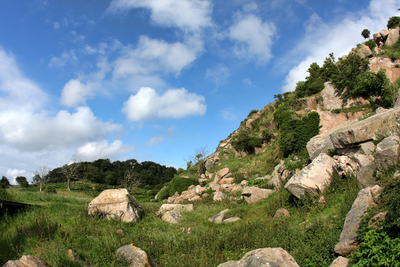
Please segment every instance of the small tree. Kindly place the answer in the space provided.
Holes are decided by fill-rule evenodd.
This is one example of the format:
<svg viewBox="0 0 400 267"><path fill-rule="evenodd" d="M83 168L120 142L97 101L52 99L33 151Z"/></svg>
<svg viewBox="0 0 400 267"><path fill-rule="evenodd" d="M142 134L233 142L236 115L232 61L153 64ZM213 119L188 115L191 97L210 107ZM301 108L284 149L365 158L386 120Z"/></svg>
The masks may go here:
<svg viewBox="0 0 400 267"><path fill-rule="evenodd" d="M16 177L16 179L17 183L23 187L28 187L29 185L28 181L27 181L26 177L23 176L20 176Z"/></svg>
<svg viewBox="0 0 400 267"><path fill-rule="evenodd" d="M2 175L2 179L0 181L0 187L3 188L7 188L11 186L11 185L7 177L3 176Z"/></svg>
<svg viewBox="0 0 400 267"><path fill-rule="evenodd" d="M389 29L393 29L399 26L400 24L400 17L396 16L394 16L390 18L387 24L387 28Z"/></svg>
<svg viewBox="0 0 400 267"><path fill-rule="evenodd" d="M365 39L369 38L370 36L370 31L368 29L364 29L361 34L364 38Z"/></svg>
<svg viewBox="0 0 400 267"><path fill-rule="evenodd" d="M67 180L67 190L70 191L70 181L74 179L77 179L78 175L78 171L80 164L81 163L73 161L72 163L66 164L61 168L60 172L64 175L66 180Z"/></svg>
<svg viewBox="0 0 400 267"><path fill-rule="evenodd" d="M40 191L42 191L43 186L45 183L48 177L47 177L49 173L50 169L48 166L49 165L42 165L44 166L40 166L35 172L34 170L35 177L34 175L33 181L34 183L38 183L40 186Z"/></svg>
<svg viewBox="0 0 400 267"><path fill-rule="evenodd" d="M130 191L135 188L140 186L141 184L140 180L136 172L132 169L127 169L124 174L123 182L122 184Z"/></svg>

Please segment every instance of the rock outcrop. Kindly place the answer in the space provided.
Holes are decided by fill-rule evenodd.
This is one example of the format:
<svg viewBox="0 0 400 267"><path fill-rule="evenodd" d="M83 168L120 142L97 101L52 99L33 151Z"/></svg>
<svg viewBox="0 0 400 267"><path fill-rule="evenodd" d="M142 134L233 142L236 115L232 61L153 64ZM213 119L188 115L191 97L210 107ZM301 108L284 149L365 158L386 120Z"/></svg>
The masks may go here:
<svg viewBox="0 0 400 267"><path fill-rule="evenodd" d="M140 205L138 201L125 189L108 189L110 190L105 190L97 197L90 202L88 208L88 214L97 214L106 218L111 219L111 218L120 220L124 222L137 222L141 219L145 212L144 208Z"/></svg>
<svg viewBox="0 0 400 267"><path fill-rule="evenodd" d="M156 267L156 265L154 261L146 252L141 249L130 244L131 245L126 245L119 248L116 250L117 255L127 262L129 267Z"/></svg>
<svg viewBox="0 0 400 267"><path fill-rule="evenodd" d="M299 267L299 266L291 255L281 248L263 248L261 249L257 249L249 252L245 254L241 260L237 261L231 261L223 263L218 265L218 267L258 267L262 266L281 267Z"/></svg>
<svg viewBox="0 0 400 267"><path fill-rule="evenodd" d="M306 191L311 195L313 195L317 193L324 192L327 187L330 184L331 176L334 170L333 167L335 163L334 159L326 154L322 153L314 159L311 163L296 174L292 176L286 184L285 188L295 196L300 199L304 195Z"/></svg>
<svg viewBox="0 0 400 267"><path fill-rule="evenodd" d="M400 144L400 137L396 134L394 134L382 140L377 146L376 149L375 157L376 163L382 166L392 165L393 163L397 162L398 158L399 158Z"/></svg>
<svg viewBox="0 0 400 267"><path fill-rule="evenodd" d="M358 230L360 222L362 217L366 212L368 207L376 205L373 199L373 196L371 192L371 187L366 188L361 190L358 195L346 217L342 233L341 233L339 241L336 245L334 250L338 254L342 256L346 256L359 247L357 240L357 235L356 230Z"/></svg>

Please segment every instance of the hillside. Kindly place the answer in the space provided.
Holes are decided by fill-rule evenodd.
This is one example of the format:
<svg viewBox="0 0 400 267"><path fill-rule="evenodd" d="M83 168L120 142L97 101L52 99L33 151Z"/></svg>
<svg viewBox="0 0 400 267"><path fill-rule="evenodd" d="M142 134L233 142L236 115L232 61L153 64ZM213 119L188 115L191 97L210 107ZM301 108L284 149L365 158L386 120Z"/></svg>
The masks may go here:
<svg viewBox="0 0 400 267"><path fill-rule="evenodd" d="M48 184L55 190L40 192L37 186L0 189L0 198L36 204L31 208L14 216L4 215L0 221L1 229L5 229L0 237L0 264L28 255L35 255L51 266L126 266L126 262L115 254L119 247L130 244L146 252L145 257L153 258L158 266L260 266L266 264L276 266L360 266L396 266L400 264L399 247L399 199L400 103L398 94L400 71L400 27L397 22L393 29L382 31L338 60L332 54L327 57L323 65L311 64L307 79L298 83L295 91L276 95L276 100L260 110L252 110L236 130L223 140L211 155L196 152L186 170L179 169L171 181L171 171L160 167L160 176L146 187L133 186L129 191L143 206L145 213L136 224L115 220L98 219L111 214L102 213L88 214L88 203L104 189L117 189L119 183L105 185L94 179L75 183L69 192L64 183ZM174 210L178 223L167 220L162 209L167 204L193 204L194 210ZM77 253L82 260L74 262L69 256L69 248ZM161 189L152 201L147 201L161 185ZM102 181L107 178L106 169L100 176ZM273 251L263 248L282 248ZM134 162L141 171L143 166Z"/></svg>

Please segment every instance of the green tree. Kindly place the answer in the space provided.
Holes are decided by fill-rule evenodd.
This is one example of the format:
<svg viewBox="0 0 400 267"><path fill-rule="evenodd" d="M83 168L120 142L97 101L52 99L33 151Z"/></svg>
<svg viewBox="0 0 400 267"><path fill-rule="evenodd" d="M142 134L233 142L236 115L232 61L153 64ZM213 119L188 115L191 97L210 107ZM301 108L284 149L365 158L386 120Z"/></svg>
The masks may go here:
<svg viewBox="0 0 400 267"><path fill-rule="evenodd" d="M60 170L61 172L64 176L67 182L67 190L70 191L70 181L78 178L79 173L78 170L80 163L76 162L72 162L68 164L65 164Z"/></svg>
<svg viewBox="0 0 400 267"><path fill-rule="evenodd" d="M361 33L361 34L364 38L365 39L369 38L370 36L370 31L368 29L364 29Z"/></svg>
<svg viewBox="0 0 400 267"><path fill-rule="evenodd" d="M396 16L391 17L388 21L387 25L387 29L393 29L399 26L400 24L400 17Z"/></svg>
<svg viewBox="0 0 400 267"><path fill-rule="evenodd" d="M34 175L33 181L34 183L38 183L40 186L40 191L42 191L42 188L46 181L47 179L48 181L48 175L50 170L48 166L49 165L42 165L44 166L40 166L35 172L34 170L35 177Z"/></svg>
<svg viewBox="0 0 400 267"><path fill-rule="evenodd" d="M20 176L16 177L16 179L17 183L23 187L28 187L29 185L28 181L27 181L26 177L23 176Z"/></svg>
<svg viewBox="0 0 400 267"><path fill-rule="evenodd" d="M2 179L0 181L0 187L3 188L7 188L11 186L11 185L7 177L3 176L2 175Z"/></svg>

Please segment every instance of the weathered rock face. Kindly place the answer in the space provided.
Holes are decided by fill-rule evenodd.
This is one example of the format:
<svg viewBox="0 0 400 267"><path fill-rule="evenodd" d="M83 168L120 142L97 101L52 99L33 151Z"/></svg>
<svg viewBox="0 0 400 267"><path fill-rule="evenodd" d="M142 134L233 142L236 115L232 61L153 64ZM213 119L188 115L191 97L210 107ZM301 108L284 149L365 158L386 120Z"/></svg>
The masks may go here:
<svg viewBox="0 0 400 267"><path fill-rule="evenodd" d="M218 265L218 267L258 267L264 266L279 267L299 267L299 266L291 255L281 248L263 248L261 249L257 249L249 252L245 254L241 260L237 261L231 261L224 263Z"/></svg>
<svg viewBox="0 0 400 267"><path fill-rule="evenodd" d="M182 217L182 216L179 211L175 210L170 210L172 211L168 211L162 216L162 220L166 222L174 224L178 224L180 221Z"/></svg>
<svg viewBox="0 0 400 267"><path fill-rule="evenodd" d="M398 158L399 158L400 144L399 145L400 140L399 136L396 134L394 134L381 141L377 146L375 156L376 163L382 166L392 165L393 163L397 162Z"/></svg>
<svg viewBox="0 0 400 267"><path fill-rule="evenodd" d="M185 205L181 204L163 204L160 208L158 212L159 214L164 215L167 211L171 211L173 210L183 212L189 212L194 210L193 208L193 204L189 204Z"/></svg>
<svg viewBox="0 0 400 267"><path fill-rule="evenodd" d="M15 261L10 260L3 265L3 267L47 267L50 265L48 265L43 261L39 258L34 256L28 255L27 256L23 255L20 259L21 260L13 260Z"/></svg>
<svg viewBox="0 0 400 267"><path fill-rule="evenodd" d="M359 192L357 197L353 204L351 209L347 215L345 221L343 229L338 243L335 247L335 252L342 256L346 256L358 248L357 239L357 235L355 231L359 228L361 218L367 210L367 208L376 205L374 202L370 187L367 187Z"/></svg>
<svg viewBox="0 0 400 267"><path fill-rule="evenodd" d="M229 210L230 209L225 209L219 213L207 219L207 221L215 223L227 223L236 221L240 220L240 218L235 216L230 217L226 216L226 214Z"/></svg>
<svg viewBox="0 0 400 267"><path fill-rule="evenodd" d="M371 50L367 45L363 44L362 44L360 48L357 50L357 54L362 58L366 58L371 57L373 56L373 52Z"/></svg>
<svg viewBox="0 0 400 267"><path fill-rule="evenodd" d="M335 259L329 267L348 267L349 265L349 260L347 258L340 256L339 257Z"/></svg>
<svg viewBox="0 0 400 267"><path fill-rule="evenodd" d="M363 104L369 103L369 101L364 99L360 97L360 98L344 100L340 99L341 95L341 94L336 91L332 83L330 82L326 82L324 88L321 92L321 96L323 97L323 105L325 109L339 109L353 106L357 106Z"/></svg>
<svg viewBox="0 0 400 267"><path fill-rule="evenodd" d="M374 57L370 59L370 63L371 71L375 72L379 72L380 68L384 68L386 70L386 74L392 84L394 84L396 81L400 76L400 69L395 66L399 63L398 61L392 62L390 58L386 58Z"/></svg>
<svg viewBox="0 0 400 267"><path fill-rule="evenodd" d="M130 244L131 245L126 245L121 247L117 249L116 253L127 262L129 267L156 267L156 265L154 261L146 252L141 249Z"/></svg>
<svg viewBox="0 0 400 267"><path fill-rule="evenodd" d="M349 121L339 126L324 134L313 137L307 144L307 149L311 159L314 159L317 155L330 149L346 149L368 141L375 140L378 136L397 132L400 127L400 108L395 108L373 116L361 121ZM385 124L385 128L381 126Z"/></svg>
<svg viewBox="0 0 400 267"><path fill-rule="evenodd" d="M399 33L400 27L398 27L394 29L389 29L389 32L386 40L385 45L391 47L389 46L393 46L396 43L399 38Z"/></svg>
<svg viewBox="0 0 400 267"><path fill-rule="evenodd" d="M215 165L215 163L213 159L207 159L205 163L205 167L207 171L214 167Z"/></svg>
<svg viewBox="0 0 400 267"><path fill-rule="evenodd" d="M88 208L88 213L91 214L99 213L103 215L109 219L113 218L118 219L124 222L137 222L141 219L145 212L144 209L134 197L130 195L127 189L108 189L110 190L105 190L97 197L90 202Z"/></svg>
<svg viewBox="0 0 400 267"><path fill-rule="evenodd" d="M229 168L224 168L220 170L216 173L214 181L216 183L220 182L218 181L220 180L228 174L229 174Z"/></svg>
<svg viewBox="0 0 400 267"><path fill-rule="evenodd" d="M262 189L252 186L254 187L245 187L242 192L242 195L247 203L250 204L256 203L258 201L262 199L266 198L275 191L268 189Z"/></svg>
<svg viewBox="0 0 400 267"><path fill-rule="evenodd" d="M319 110L317 111L320 116L320 124L322 127L320 130L320 134L323 134L336 127L348 121L351 121L359 118L366 114L366 112L364 111L360 111L352 113L346 113L348 114L342 113L337 114L329 111L321 111Z"/></svg>
<svg viewBox="0 0 400 267"><path fill-rule="evenodd" d="M336 156L334 157L335 161L334 168L335 172L341 176L343 176L349 174L354 174L358 171L359 167L358 164L353 161L353 160L346 156Z"/></svg>
<svg viewBox="0 0 400 267"><path fill-rule="evenodd" d="M374 173L375 166L376 165L372 164L360 168L359 172L357 174L357 179L359 183L359 184L362 188L371 187L375 185L376 183L376 181L373 175Z"/></svg>
<svg viewBox="0 0 400 267"><path fill-rule="evenodd" d="M286 184L285 188L295 196L298 198L305 194L306 190L311 196L319 192L324 192L327 187L330 183L331 178L330 175L334 172L333 166L335 162L334 159L323 153L316 157L311 163L296 174L292 176Z"/></svg>
<svg viewBox="0 0 400 267"><path fill-rule="evenodd" d="M218 191L214 193L213 201L221 201L228 198L227 197L224 193L223 193L220 191Z"/></svg>

